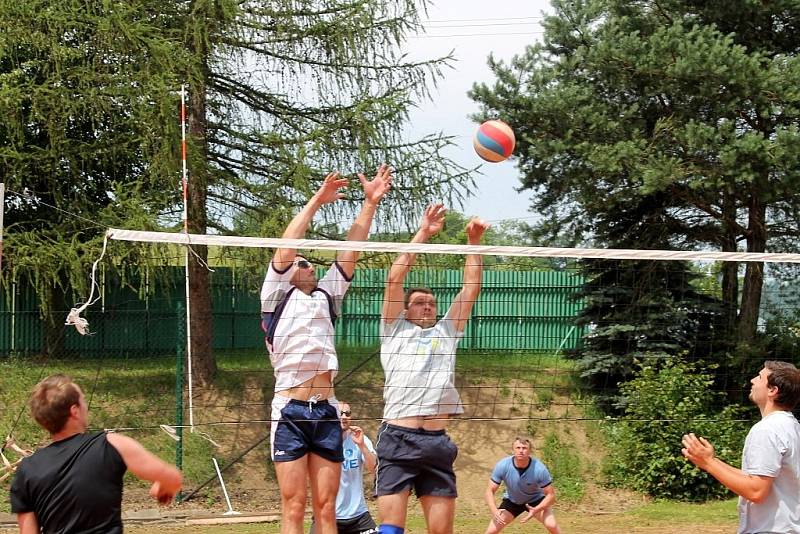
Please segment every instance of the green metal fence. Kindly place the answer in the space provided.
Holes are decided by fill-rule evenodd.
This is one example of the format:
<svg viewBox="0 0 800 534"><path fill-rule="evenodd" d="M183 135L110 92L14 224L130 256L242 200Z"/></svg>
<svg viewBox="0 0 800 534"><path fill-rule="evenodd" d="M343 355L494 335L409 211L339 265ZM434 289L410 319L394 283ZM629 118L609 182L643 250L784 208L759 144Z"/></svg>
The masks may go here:
<svg viewBox="0 0 800 534"><path fill-rule="evenodd" d="M579 343L582 332L573 327L573 320L582 305L571 297L582 282L580 275L567 271L539 271L523 272L486 270L484 274L482 291L460 346L468 349L553 351L558 348L573 348ZM101 276L101 300L86 311L85 316L89 321L92 336L81 336L71 327L63 328L63 349L66 355L143 355L172 353L177 342L178 320L175 307L184 299L183 268L170 268L166 278L160 277L159 287L150 287L147 280L123 282ZM215 349L237 349L263 346L263 335L260 329L259 283L232 268L217 268L211 274L213 317L213 341ZM337 339L339 343L355 346L375 346L378 342L378 331L386 269L359 269L346 299L342 316L337 323ZM0 355L40 353L42 349L43 323L36 297L31 287L17 284L11 288L10 297L0 293ZM419 270L410 272L407 284L429 286L438 298L440 315L444 313L462 286L462 272L453 270ZM65 318L68 310L61 310L55 316ZM69 295L66 302L73 302L80 297Z"/></svg>

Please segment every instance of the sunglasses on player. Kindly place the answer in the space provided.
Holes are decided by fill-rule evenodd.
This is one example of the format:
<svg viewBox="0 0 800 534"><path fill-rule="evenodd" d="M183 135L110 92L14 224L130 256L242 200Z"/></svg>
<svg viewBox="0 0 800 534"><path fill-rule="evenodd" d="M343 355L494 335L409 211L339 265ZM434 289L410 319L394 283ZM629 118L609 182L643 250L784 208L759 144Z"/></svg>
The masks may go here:
<svg viewBox="0 0 800 534"><path fill-rule="evenodd" d="M303 269L307 269L313 266L312 265L312 264L306 260L301 259L296 261L295 264L298 268Z"/></svg>
<svg viewBox="0 0 800 534"><path fill-rule="evenodd" d="M351 415L351 411L349 410L341 410L340 413L340 415L348 417L352 416Z"/></svg>

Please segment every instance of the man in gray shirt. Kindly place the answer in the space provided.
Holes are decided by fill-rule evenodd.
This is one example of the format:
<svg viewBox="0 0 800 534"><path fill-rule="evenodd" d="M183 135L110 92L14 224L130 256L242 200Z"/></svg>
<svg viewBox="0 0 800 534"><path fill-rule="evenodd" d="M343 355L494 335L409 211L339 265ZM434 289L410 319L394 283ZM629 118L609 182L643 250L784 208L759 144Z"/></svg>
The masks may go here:
<svg viewBox="0 0 800 534"><path fill-rule="evenodd" d="M739 534L769 533L800 533L800 425L792 413L800 398L800 371L788 362L767 361L757 376L751 380L750 398L759 408L762 419L751 428L745 442L742 458L742 468L738 469L723 462L715 456L713 446L704 438L690 434L683 436L683 455L698 467L706 471L739 496Z"/></svg>
<svg viewBox="0 0 800 534"><path fill-rule="evenodd" d="M412 487L420 501L430 534L452 534L455 507L456 487L453 466L458 450L445 432L448 417L462 413L463 407L454 383L456 349L480 292L482 273L482 257L476 254L466 255L462 289L442 319L437 321L436 299L429 288L411 288L404 294L403 283L415 260L415 254L403 253L395 260L388 274L382 312L381 337L381 361L385 375L384 398L384 422L379 431L376 449L378 456L376 483L381 533L400 534L404 532L408 500ZM443 228L445 209L440 203L426 209L413 243L425 242ZM472 245L478 244L489 224L479 219L473 219L466 226L467 242Z"/></svg>

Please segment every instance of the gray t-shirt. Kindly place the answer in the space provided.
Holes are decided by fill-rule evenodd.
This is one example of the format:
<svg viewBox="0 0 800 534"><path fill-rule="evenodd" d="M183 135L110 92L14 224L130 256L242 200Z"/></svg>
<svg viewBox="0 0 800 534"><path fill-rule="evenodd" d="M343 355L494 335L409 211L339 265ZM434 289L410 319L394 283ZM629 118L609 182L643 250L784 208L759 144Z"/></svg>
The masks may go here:
<svg viewBox="0 0 800 534"><path fill-rule="evenodd" d="M454 321L450 319L451 308L445 316L432 327L424 329L406 320L404 312L391 324L383 322L381 326L381 361L385 375L384 398L384 420L415 416L450 415L463 413L464 409L454 383L456 350L463 333L455 328Z"/></svg>
<svg viewBox="0 0 800 534"><path fill-rule="evenodd" d="M738 534L766 533L800 533L800 425L791 412L777 411L769 414L751 428L745 442L742 459L742 470L751 475L768 476L774 478L770 492L762 503L757 504L740 497L738 506L740 520Z"/></svg>

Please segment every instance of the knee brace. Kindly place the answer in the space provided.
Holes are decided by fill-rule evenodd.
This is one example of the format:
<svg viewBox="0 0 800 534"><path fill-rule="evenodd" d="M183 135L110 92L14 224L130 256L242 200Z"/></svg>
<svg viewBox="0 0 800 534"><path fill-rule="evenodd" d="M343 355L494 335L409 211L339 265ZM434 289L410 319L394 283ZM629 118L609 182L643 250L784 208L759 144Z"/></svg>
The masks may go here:
<svg viewBox="0 0 800 534"><path fill-rule="evenodd" d="M404 528L393 525L385 524L381 524L378 529L378 534L404 534Z"/></svg>

